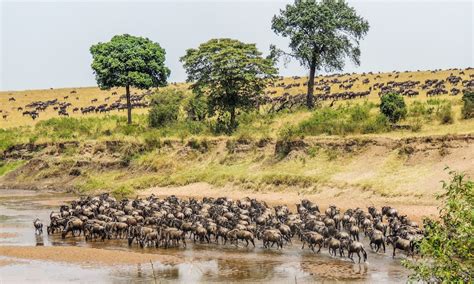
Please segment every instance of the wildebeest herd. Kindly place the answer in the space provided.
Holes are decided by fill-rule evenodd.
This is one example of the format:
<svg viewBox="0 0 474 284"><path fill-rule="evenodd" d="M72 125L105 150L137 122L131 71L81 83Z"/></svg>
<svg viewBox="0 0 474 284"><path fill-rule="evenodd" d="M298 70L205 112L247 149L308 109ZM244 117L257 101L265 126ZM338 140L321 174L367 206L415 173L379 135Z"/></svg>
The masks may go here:
<svg viewBox="0 0 474 284"><path fill-rule="evenodd" d="M64 116L69 117L72 108L72 113L80 112L83 115L94 113L108 113L114 110L118 110L119 111L127 109L126 99L126 95L121 95L114 101L110 103L110 96L104 98L105 103L97 105L93 104L99 102L98 98L91 99L91 105L80 107L74 107L74 99L68 95L63 97L64 101L60 101L56 97L56 99L41 101L34 101L24 106L17 107L15 110L21 112L23 116L28 116L35 120L39 117L41 113L46 111L48 108L52 108L60 116ZM149 106L149 104L145 97L152 93L148 91L141 94L134 94L130 96L131 108L144 108ZM75 94L75 101L79 100L78 92L76 90L72 90L69 94ZM17 100L13 97L9 97L9 101L14 102ZM5 113L3 116L4 120L8 118L8 114ZM111 96L117 96L117 92L112 92ZM4 112L1 109L0 112Z"/></svg>
<svg viewBox="0 0 474 284"><path fill-rule="evenodd" d="M409 97L418 97L422 90L429 97L443 95L449 95L454 96L474 89L474 74L470 74L468 79L462 79L459 75L466 75L464 71L459 69L450 69L450 75L444 79L427 79L423 81L408 80L402 81L399 78L401 72L395 71L387 76L394 78L386 82L379 82L382 78L380 74L377 75L372 72L359 74L339 74L322 76L322 79L315 81L315 99L321 101L332 101L331 106L335 101L342 100L350 100L360 98L365 98L374 93L380 96L389 93L397 93ZM281 81L285 78L279 77L280 81L271 85L272 89L267 90L260 103L270 105L269 111L273 112L300 107L306 105L306 93L294 94L290 94L289 90L295 88L304 87L308 85L307 81L287 83ZM296 81L303 79L297 76L291 78ZM354 91L356 83L359 83L358 91ZM341 91L334 91L336 86ZM372 80L368 78L369 74L372 78ZM465 71L473 70L468 68ZM458 76L454 75L457 71ZM436 73L436 70L430 73ZM279 96L276 94L283 94Z"/></svg>
<svg viewBox="0 0 474 284"><path fill-rule="evenodd" d="M399 249L412 256L417 253L419 241L423 238L423 230L405 215L400 215L396 209L386 206L379 210L374 207L349 209L342 211L334 205L321 212L317 204L305 199L296 205L296 212L292 212L287 206L268 206L266 202L248 198L237 200L226 198L181 199L175 196L160 198L153 195L146 198L126 199L119 200L106 194L83 197L68 204L60 206L59 211L50 213L50 223L47 227L47 234L61 234L62 238L83 236L86 241L106 241L112 239L126 239L129 246L170 248L171 247L186 247L188 241L217 245L239 246L239 242L255 247L258 239L265 249L282 249L296 241L316 253L320 252L322 248L327 248L331 256L348 257L354 262L353 256L358 255L358 262L367 260L367 253L361 239L366 238L372 251L376 252L385 252L387 244L393 247L393 258ZM42 234L42 224L37 218L34 222L35 233Z"/></svg>
<svg viewBox="0 0 474 284"><path fill-rule="evenodd" d="M359 74L352 73L327 75L318 77L315 83L315 99L319 101L329 101L333 102L341 100L350 100L362 98L367 98L370 94L381 96L387 93L394 92L410 97L416 97L423 93L428 97L444 95L454 96L474 89L474 73L470 75L472 68L463 69L448 69L450 73L441 79L434 77L422 80L411 80L416 73L406 76L409 71L401 72L396 71L387 75L389 80L383 83L381 74L371 72ZM61 102L58 98L42 101L35 101L28 104L14 107L11 110L20 112L25 116L29 116L34 120L38 118L41 113L51 108L60 116L68 116L72 113L80 113L84 115L95 113L106 114L114 110L121 111L126 109L125 95L119 96L116 91L106 96L101 103L98 97L91 98L89 105L81 106L76 104L82 94L78 91L72 89L69 93L63 94ZM269 86L264 95L258 100L258 104L269 106L269 112L278 112L282 110L295 108L306 105L306 94L307 78L297 76L293 76L291 82L286 82L285 78L281 77ZM141 94L134 93L131 97L131 108L145 108L149 106L149 102L146 97L152 92L149 90ZM7 110L0 109L3 119L7 120L10 114ZM15 97L9 96L9 102L16 102ZM435 74L442 70L434 70L429 74ZM401 73L407 73L401 77ZM173 83L176 87L179 84ZM401 79L404 77L409 79Z"/></svg>

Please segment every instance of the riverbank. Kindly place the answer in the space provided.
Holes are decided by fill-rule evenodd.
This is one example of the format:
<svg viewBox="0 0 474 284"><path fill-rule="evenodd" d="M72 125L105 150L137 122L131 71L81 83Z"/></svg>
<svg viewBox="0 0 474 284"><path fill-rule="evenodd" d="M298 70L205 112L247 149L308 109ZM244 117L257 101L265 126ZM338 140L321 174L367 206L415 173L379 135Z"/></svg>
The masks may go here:
<svg viewBox="0 0 474 284"><path fill-rule="evenodd" d="M441 181L448 177L446 166L474 177L474 135L466 134L393 139L380 137L349 137L345 138L317 137L289 140L263 140L224 138L209 140L173 140L157 145L126 141L90 141L16 145L3 153L3 164L10 169L0 177L0 188L50 190L80 194L93 194L107 191L119 197L134 196L151 188L177 187L205 183L217 190L221 197L234 190L243 194L272 193L295 194L299 196L311 196L324 202L349 200L362 206L385 203L394 204L409 204L436 206L435 195L441 191Z"/></svg>

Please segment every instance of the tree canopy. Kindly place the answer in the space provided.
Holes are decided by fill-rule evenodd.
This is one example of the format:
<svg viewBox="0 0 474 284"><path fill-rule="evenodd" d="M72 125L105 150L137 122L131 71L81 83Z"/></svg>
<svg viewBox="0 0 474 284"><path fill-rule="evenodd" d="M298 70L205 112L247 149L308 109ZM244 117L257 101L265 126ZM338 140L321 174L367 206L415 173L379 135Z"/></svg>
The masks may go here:
<svg viewBox="0 0 474 284"><path fill-rule="evenodd" d="M291 53L286 53L271 46L273 55L287 55L296 58L302 65L310 70L307 94L307 106L311 109L314 105L314 77L317 70L334 71L342 70L345 64L345 58L349 57L356 65L360 65L360 56L359 41L368 33L369 25L367 21L356 13L355 9L349 6L344 0L295 0L294 4L287 5L285 10L280 10L280 14L273 17L272 28L275 33L289 38Z"/></svg>
<svg viewBox="0 0 474 284"><path fill-rule="evenodd" d="M267 58L263 58L261 52L258 51L255 44L248 44L232 39L224 38L222 39L212 39L202 44L197 49L188 49L185 55L180 59L188 75L187 81L192 83L191 88L196 95L201 96L206 96L209 109L212 115L217 113L219 121L225 121L228 115L228 130L233 130L236 126L236 109L248 110L257 106L259 95L262 94L269 81L273 79L277 73L273 60Z"/></svg>
<svg viewBox="0 0 474 284"><path fill-rule="evenodd" d="M153 42L147 38L139 37L125 34L113 36L110 42L94 44L90 49L93 59L91 66L94 72L97 83L101 89L109 89L115 87L125 87L126 89L128 116L128 123L131 123L131 114L130 87L141 89L147 89L153 87L165 86L171 71L164 65L165 57L165 50L157 43Z"/></svg>

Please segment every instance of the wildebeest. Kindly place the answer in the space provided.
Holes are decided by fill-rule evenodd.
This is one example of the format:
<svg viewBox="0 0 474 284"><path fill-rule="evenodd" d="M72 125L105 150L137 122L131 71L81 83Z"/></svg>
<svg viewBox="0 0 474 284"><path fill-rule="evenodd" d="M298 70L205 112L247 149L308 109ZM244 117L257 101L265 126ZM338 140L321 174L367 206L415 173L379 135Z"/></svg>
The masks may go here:
<svg viewBox="0 0 474 284"><path fill-rule="evenodd" d="M33 223L33 224L35 228L35 234L42 234L43 232L43 225L39 218L36 218Z"/></svg>
<svg viewBox="0 0 474 284"><path fill-rule="evenodd" d="M243 241L246 247L256 246L255 238L260 241L265 249L282 249L287 245L291 245L295 235L301 242L301 249L309 248L313 253L320 253L323 247L327 247L330 255L336 257L348 257L354 262L353 255L358 254L359 261L368 259L363 243L364 239L360 240L360 229L366 232L370 248L378 253L381 247L385 250L385 234L379 230L382 214L389 219L390 235L386 241L395 247L413 254L422 234L422 230L404 215L400 216L396 210L390 207L385 207L381 210L370 207L368 212L356 207L343 211L334 204L320 214L318 205L306 199L300 202L297 212L293 213L287 205L268 206L265 202L250 198L235 200L225 198L181 199L175 196L160 198L153 195L143 198L117 200L105 193L97 196L84 196L60 207L58 212L51 212L48 234L61 233L62 238L71 237L82 237L87 241L107 241L111 239L126 239L130 246L137 245L141 247L155 248L186 247L188 238L195 243L204 243L208 245L228 245L238 247Z"/></svg>

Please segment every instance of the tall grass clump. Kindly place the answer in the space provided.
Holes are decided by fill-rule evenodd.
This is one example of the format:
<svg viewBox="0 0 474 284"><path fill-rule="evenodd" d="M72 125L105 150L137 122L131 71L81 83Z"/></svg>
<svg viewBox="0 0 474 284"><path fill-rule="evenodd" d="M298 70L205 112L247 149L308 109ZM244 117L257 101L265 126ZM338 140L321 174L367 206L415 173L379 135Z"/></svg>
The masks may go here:
<svg viewBox="0 0 474 284"><path fill-rule="evenodd" d="M374 105L367 103L361 104L341 106L334 109L330 107L324 107L315 111L311 117L311 118L300 123L297 127L296 133L303 135L319 135L323 134L332 135L337 135L376 133L388 131L388 123L387 119L379 114L370 112Z"/></svg>

